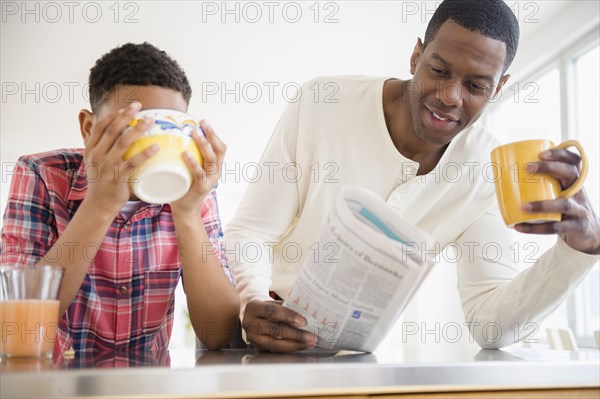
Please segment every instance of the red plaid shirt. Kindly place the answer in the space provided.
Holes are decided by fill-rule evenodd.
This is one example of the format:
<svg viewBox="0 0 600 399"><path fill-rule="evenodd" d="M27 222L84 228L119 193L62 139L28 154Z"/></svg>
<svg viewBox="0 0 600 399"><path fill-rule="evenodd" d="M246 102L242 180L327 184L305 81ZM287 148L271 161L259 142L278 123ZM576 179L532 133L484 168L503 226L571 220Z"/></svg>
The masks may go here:
<svg viewBox="0 0 600 399"><path fill-rule="evenodd" d="M77 294L66 312L59 321L57 343L54 351L60 353L72 347L77 351L92 350L150 350L167 348L172 328L174 308L174 293L181 274L181 269L174 225L169 205L144 204L128 219L121 213L115 218L106 234ZM65 149L21 157L15 167L3 223L0 251L2 263L7 264L25 265L37 263L49 250L68 225L86 193L87 181L82 149ZM226 274L234 282L221 244L222 230L218 213L216 194L214 190L206 198L202 207L202 217L206 230ZM94 244L82 244L80 248L74 243L61 251L91 251Z"/></svg>

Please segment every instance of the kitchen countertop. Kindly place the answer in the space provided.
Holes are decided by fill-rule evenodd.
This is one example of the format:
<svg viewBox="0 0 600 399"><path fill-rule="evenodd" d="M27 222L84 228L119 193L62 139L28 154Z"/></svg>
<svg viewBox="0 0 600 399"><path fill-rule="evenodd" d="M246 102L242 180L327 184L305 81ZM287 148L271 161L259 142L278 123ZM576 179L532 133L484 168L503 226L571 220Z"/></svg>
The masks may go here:
<svg viewBox="0 0 600 399"><path fill-rule="evenodd" d="M53 360L2 359L0 366L0 398L13 398L105 396L216 397L272 397L322 395L357 395L441 392L456 392L583 388L589 393L600 395L600 352L596 350L578 352L532 349L518 347L501 350L481 350L476 347L447 347L443 350L425 347L402 348L375 354L351 352L306 351L293 354L275 354L245 350L204 351L200 350L177 350L138 353L120 352L79 354L72 360Z"/></svg>

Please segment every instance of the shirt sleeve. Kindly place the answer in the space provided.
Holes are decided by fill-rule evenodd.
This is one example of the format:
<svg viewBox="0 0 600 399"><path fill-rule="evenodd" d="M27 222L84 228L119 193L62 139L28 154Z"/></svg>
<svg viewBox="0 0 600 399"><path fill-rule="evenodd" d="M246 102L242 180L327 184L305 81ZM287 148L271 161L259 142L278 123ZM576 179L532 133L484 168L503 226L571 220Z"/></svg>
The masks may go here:
<svg viewBox="0 0 600 399"><path fill-rule="evenodd" d="M201 215L207 234L220 263L225 273L233 285L235 285L235 281L230 269L227 257L226 257L224 244L222 242L223 236L223 232L218 209L216 189L212 189L211 191L204 200L201 211Z"/></svg>
<svg viewBox="0 0 600 399"><path fill-rule="evenodd" d="M35 264L46 254L56 240L57 234L51 203L51 198L45 183L33 164L22 156L17 162L14 169L6 208L3 219L0 248L0 258L2 263L21 266Z"/></svg>
<svg viewBox="0 0 600 399"><path fill-rule="evenodd" d="M250 182L239 207L232 220L225 228L225 241L229 260L241 300L242 319L246 304L252 300L270 300L269 291L272 281L273 248L290 227L299 211L298 187L294 179L289 179L287 169L296 163L296 149L299 126L300 101L287 105L259 162L261 177Z"/></svg>
<svg viewBox="0 0 600 399"><path fill-rule="evenodd" d="M526 260L517 258L518 252L514 251L515 240L514 235L503 223L498 208L494 208L481 216L462 234L458 241L463 255L458 263L458 287L464 313L472 335L477 343L484 349L494 349L504 347L518 342L537 330L540 323L560 305L575 289L588 273L600 257L583 253L572 248L559 237L554 246L540 256L538 260L528 264ZM486 237L487 242L482 242L482 237Z"/></svg>

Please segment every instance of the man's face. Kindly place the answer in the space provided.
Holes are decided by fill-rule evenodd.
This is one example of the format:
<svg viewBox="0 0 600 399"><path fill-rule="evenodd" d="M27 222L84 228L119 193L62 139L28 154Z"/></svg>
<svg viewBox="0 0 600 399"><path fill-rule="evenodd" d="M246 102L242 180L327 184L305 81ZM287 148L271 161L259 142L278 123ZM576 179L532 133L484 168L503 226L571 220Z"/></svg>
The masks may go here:
<svg viewBox="0 0 600 399"><path fill-rule="evenodd" d="M413 76L408 92L410 112L415 133L422 142L438 145L445 145L461 131L472 124L479 118L489 101L498 93L509 76L502 76L506 52L505 43L484 36L477 32L472 32L448 20L439 29L434 39L424 49L419 40L411 58L411 72Z"/></svg>

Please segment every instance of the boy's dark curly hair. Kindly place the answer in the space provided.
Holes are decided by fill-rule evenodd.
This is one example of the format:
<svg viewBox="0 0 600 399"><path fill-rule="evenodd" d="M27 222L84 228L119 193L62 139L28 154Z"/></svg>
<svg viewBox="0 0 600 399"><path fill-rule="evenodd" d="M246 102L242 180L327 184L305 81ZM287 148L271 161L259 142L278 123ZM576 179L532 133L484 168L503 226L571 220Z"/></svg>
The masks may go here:
<svg viewBox="0 0 600 399"><path fill-rule="evenodd" d="M105 101L113 90L119 85L138 86L157 86L172 89L181 93L188 104L192 91L185 73L175 60L169 57L167 53L146 42L142 44L128 43L112 50L102 56L90 70L89 81L89 92L90 104L93 112L97 112L98 107Z"/></svg>
<svg viewBox="0 0 600 399"><path fill-rule="evenodd" d="M444 22L450 20L471 31L476 31L483 35L492 39L504 42L506 46L506 57L504 67L504 72L511 65L516 53L519 40L519 27L517 19L512 11L504 1L500 0L445 0L439 5L431 19L426 30L424 48L434 39L439 29Z"/></svg>

